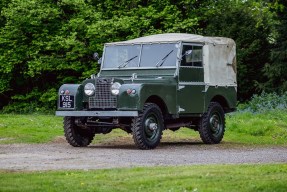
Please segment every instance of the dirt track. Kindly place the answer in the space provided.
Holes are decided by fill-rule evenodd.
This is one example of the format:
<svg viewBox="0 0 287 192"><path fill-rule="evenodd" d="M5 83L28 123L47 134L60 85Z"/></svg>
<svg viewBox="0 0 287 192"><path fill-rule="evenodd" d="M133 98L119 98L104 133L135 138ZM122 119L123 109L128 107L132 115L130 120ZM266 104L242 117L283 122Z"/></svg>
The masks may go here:
<svg viewBox="0 0 287 192"><path fill-rule="evenodd" d="M94 145L84 148L75 148L70 146L65 142L60 143L42 144L22 144L0 145L0 169L9 170L47 170L70 169L79 169L84 170L123 167L174 165L214 164L231 164L254 163L287 163L287 147L261 147L241 146L225 143L217 145L205 145L198 143L173 143L163 142L159 147L154 150L145 151L136 149L132 143L115 145L111 144L107 145Z"/></svg>

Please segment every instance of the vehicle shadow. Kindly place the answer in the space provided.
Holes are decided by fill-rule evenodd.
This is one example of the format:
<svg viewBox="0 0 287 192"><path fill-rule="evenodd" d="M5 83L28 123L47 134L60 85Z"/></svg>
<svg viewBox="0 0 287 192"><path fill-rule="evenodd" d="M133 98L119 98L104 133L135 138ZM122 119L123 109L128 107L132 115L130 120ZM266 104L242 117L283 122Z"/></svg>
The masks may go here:
<svg viewBox="0 0 287 192"><path fill-rule="evenodd" d="M160 146L176 146L191 145L193 146L198 145L206 145L202 142L198 141L181 141L183 142L179 141L170 142L172 141L165 141L167 142L162 142L161 141Z"/></svg>
<svg viewBox="0 0 287 192"><path fill-rule="evenodd" d="M206 146L207 145L199 141L173 141L175 142L165 141L167 142L162 142L153 150L169 148L174 148L174 147L178 148L190 146L198 146L198 147L202 146ZM116 143L102 144L93 144L89 146L88 147L88 148L103 149L117 149L134 150L139 150L135 145L134 143L125 143L127 144L119 143L121 144L114 142Z"/></svg>

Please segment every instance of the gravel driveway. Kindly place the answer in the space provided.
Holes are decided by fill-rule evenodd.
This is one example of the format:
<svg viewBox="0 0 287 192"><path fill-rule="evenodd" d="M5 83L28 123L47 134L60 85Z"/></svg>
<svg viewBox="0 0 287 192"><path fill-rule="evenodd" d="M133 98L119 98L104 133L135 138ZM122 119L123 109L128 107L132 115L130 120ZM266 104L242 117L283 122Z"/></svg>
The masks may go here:
<svg viewBox="0 0 287 192"><path fill-rule="evenodd" d="M210 164L231 164L254 163L287 163L287 147L262 147L242 146L225 143L217 145L205 145L198 143L162 143L159 147L154 150L137 150L132 143L128 144L114 145L111 144L107 145L96 144L85 148L75 148L70 146L65 142L60 143L40 144L22 144L0 145L0 169L5 170L47 170L70 169L79 169L84 170L123 167L174 165L187 165Z"/></svg>

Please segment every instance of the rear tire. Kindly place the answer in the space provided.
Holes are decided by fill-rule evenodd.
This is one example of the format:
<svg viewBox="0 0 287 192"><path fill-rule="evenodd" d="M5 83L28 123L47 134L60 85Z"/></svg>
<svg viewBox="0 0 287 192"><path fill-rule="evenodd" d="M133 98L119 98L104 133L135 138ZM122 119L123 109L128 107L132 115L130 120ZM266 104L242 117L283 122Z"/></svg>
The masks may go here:
<svg viewBox="0 0 287 192"><path fill-rule="evenodd" d="M202 140L205 144L216 144L220 143L223 138L225 130L225 118L224 111L219 103L215 102L211 102L206 113L204 113L200 120L199 124L199 128L198 130L200 134L200 136Z"/></svg>
<svg viewBox="0 0 287 192"><path fill-rule="evenodd" d="M140 115L133 120L132 129L133 138L136 145L139 149L153 149L157 147L160 142L162 136L162 132L164 127L164 122L161 110L160 109L156 104L150 103L146 103L144 106L143 111L138 114Z"/></svg>
<svg viewBox="0 0 287 192"><path fill-rule="evenodd" d="M84 147L89 145L92 141L94 137L95 133L90 129L89 128L85 129L82 128L77 126L75 123L75 117L64 117L64 131L66 139L67 140L69 144L75 147Z"/></svg>

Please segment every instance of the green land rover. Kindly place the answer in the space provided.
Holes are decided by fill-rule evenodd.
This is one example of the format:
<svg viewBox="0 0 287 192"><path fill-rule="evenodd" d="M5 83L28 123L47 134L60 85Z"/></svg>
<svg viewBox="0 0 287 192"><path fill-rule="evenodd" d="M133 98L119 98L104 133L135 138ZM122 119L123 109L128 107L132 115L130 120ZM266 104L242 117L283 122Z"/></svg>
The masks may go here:
<svg viewBox="0 0 287 192"><path fill-rule="evenodd" d="M99 60L101 64L101 71L96 75L92 75L90 79L86 79L80 84L65 84L60 87L59 91L57 116L64 116L64 128L65 136L69 144L75 147L81 147L89 145L96 134L105 133L110 133L112 129L119 128L131 134L136 145L139 149L153 149L159 145L163 130L168 129L175 131L182 127L193 129L198 131L203 142L207 144L216 144L222 141L225 129L225 113L234 111L236 107L237 97L236 66L236 50L235 43L232 39L221 37L206 37L197 35L176 33L168 33L148 36L121 42L108 43L104 45L103 57Z"/></svg>

